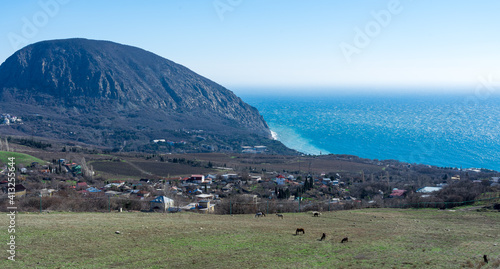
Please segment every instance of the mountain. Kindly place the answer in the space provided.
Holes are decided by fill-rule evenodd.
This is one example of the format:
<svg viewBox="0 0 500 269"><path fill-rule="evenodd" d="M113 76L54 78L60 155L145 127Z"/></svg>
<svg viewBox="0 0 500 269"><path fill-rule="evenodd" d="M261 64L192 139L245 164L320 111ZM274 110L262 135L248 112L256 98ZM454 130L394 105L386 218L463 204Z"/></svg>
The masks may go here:
<svg viewBox="0 0 500 269"><path fill-rule="evenodd" d="M150 144L153 139L169 139L175 142L187 139L193 143L192 148L204 147L210 151L235 150L240 146L255 143L271 143L271 133L263 118L255 108L245 103L231 91L183 66L142 49L112 42L81 39L71 39L44 41L30 45L16 52L0 66L0 112L12 114L23 119L23 124L0 127L0 133L45 137L109 147L136 149Z"/></svg>

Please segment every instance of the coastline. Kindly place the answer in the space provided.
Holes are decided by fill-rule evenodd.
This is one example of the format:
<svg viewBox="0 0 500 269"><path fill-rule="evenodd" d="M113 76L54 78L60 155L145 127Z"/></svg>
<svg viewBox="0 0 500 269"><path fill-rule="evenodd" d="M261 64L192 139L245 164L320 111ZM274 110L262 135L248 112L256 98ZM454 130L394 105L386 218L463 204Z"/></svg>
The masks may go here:
<svg viewBox="0 0 500 269"><path fill-rule="evenodd" d="M472 168L483 168L499 171L500 147L500 126L491 123L500 120L500 106L496 101L496 97L482 102L480 106L476 104L464 107L463 96L449 96L445 98L433 98L429 96L410 96L372 98L357 96L324 98L310 97L289 97L266 98L248 97L244 100L258 109L272 130L273 138L278 140L288 147L303 153L315 155L324 154L347 154L369 159L396 160L407 163L423 164L441 167ZM280 104L279 108L276 107L276 102Z"/></svg>

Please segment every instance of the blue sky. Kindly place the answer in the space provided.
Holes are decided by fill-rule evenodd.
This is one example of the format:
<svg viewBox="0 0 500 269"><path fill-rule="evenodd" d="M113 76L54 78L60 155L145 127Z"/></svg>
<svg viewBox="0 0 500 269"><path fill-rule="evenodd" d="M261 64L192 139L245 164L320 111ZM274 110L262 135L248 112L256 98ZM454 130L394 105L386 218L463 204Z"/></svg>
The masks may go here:
<svg viewBox="0 0 500 269"><path fill-rule="evenodd" d="M42 0L38 1L2 1L0 15L0 63L23 45L43 40L79 37L112 41L140 47L181 64L237 92L252 89L325 89L338 90L350 88L391 89L413 89L424 88L445 91L475 88L483 76L500 82L500 15L500 1L489 0L477 1L446 0L440 1L382 0L350 1L332 0L303 1L293 0L217 0L199 1L171 0L167 1L155 0L146 1L116 0L103 1L89 0Z"/></svg>

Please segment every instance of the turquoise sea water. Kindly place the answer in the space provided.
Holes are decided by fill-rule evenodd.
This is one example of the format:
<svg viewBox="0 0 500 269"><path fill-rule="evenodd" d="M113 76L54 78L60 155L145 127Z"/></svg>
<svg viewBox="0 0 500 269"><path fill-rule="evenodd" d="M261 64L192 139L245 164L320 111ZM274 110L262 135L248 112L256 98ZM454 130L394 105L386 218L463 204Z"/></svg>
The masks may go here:
<svg viewBox="0 0 500 269"><path fill-rule="evenodd" d="M349 154L372 159L394 159L411 163L420 163L447 167L478 168L486 168L500 171L500 97L466 96L434 96L401 95L397 96L324 96L320 97L266 96L243 96L242 99L259 110L279 140L289 147L307 154Z"/></svg>

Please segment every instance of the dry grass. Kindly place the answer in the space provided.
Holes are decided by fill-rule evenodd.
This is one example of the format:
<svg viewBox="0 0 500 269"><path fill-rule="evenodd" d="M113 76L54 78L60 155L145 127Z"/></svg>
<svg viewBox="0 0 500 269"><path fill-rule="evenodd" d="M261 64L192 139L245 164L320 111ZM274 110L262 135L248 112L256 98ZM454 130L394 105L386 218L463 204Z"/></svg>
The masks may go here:
<svg viewBox="0 0 500 269"><path fill-rule="evenodd" d="M284 214L284 220L270 214L266 217L256 218L252 215L203 215L187 213L174 214L148 213L98 213L18 214L17 245L17 261L0 260L0 268L232 268L440 268L469 268L469 264L475 267L481 263L483 254L490 256L490 263L480 268L492 268L499 258L500 247L493 245L500 243L500 217L499 213L455 212L432 210L407 210L373 209L367 210L329 212L316 219L305 213ZM305 228L305 235L295 235L295 228ZM7 228L0 230L1 238L7 238ZM340 244L340 240L346 236L350 237L348 244ZM318 241L324 231L328 235L325 241ZM0 222L7 223L7 215L2 214Z"/></svg>

